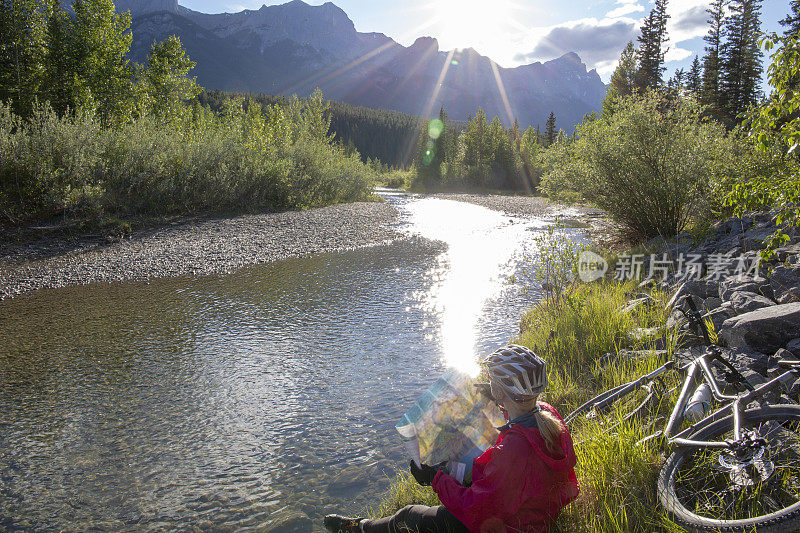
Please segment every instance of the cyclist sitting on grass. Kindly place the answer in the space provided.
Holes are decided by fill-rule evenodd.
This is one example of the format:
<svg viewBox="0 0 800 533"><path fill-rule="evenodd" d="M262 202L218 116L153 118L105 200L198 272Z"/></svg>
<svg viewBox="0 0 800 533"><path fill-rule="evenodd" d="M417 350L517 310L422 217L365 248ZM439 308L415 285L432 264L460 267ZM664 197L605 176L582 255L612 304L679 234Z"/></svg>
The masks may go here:
<svg viewBox="0 0 800 533"><path fill-rule="evenodd" d="M509 423L501 427L497 441L473 462L472 484L465 488L444 471L444 464L430 466L423 463L420 468L412 461L411 472L418 483L432 486L443 505L431 507L416 505L407 506L392 516L375 520L328 515L324 520L325 528L335 533L395 533L413 531L424 533L495 533L520 531L529 532L545 531L553 522L562 508L577 497L579 489L574 470L576 459L570 434L555 408L537 399L547 385L546 362L528 348L511 344L494 352L482 362L488 371L491 393Z"/></svg>

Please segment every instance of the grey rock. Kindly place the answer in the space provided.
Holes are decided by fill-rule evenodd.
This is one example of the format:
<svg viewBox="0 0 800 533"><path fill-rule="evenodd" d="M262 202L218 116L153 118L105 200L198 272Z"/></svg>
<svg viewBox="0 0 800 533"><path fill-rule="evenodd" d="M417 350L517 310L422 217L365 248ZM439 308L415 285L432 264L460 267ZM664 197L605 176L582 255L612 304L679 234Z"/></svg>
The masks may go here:
<svg viewBox="0 0 800 533"><path fill-rule="evenodd" d="M710 311L715 309L721 306L724 301L720 298L712 296L713 297L706 298L703 302L702 306L705 310Z"/></svg>
<svg viewBox="0 0 800 533"><path fill-rule="evenodd" d="M719 337L725 341L729 347L742 347L749 346L755 349L773 353L778 349L785 346L789 341L795 338L800 330L800 302L766 307L730 318L724 322L719 332Z"/></svg>
<svg viewBox="0 0 800 533"><path fill-rule="evenodd" d="M765 240L769 238L776 230L778 228L767 226L765 227L759 227L753 228L745 232L741 237L741 244L740 244L744 251L757 250L762 250L765 246Z"/></svg>
<svg viewBox="0 0 800 533"><path fill-rule="evenodd" d="M800 338L795 338L787 343L785 349L792 353L795 357L800 357Z"/></svg>
<svg viewBox="0 0 800 533"><path fill-rule="evenodd" d="M718 296L723 300L730 300L732 292L743 291L756 293L769 298L772 294L772 290L769 282L766 278L760 277L752 277L739 279L735 275L719 282Z"/></svg>
<svg viewBox="0 0 800 533"><path fill-rule="evenodd" d="M782 304L794 302L800 302L800 269L787 267L779 265L772 270L769 277L771 286L774 294L774 298L777 302Z"/></svg>
<svg viewBox="0 0 800 533"><path fill-rule="evenodd" d="M733 316L732 312L727 308L723 307L719 307L704 314L703 317L704 319L708 319L712 322L715 331L719 331L724 321Z"/></svg>
<svg viewBox="0 0 800 533"><path fill-rule="evenodd" d="M730 300L735 311L739 314L745 313L769 306L775 305L775 302L757 293L745 291L735 291L730 296Z"/></svg>
<svg viewBox="0 0 800 533"><path fill-rule="evenodd" d="M800 243L796 244L785 245L775 249L775 256L778 261L783 262L789 260L794 256L800 255Z"/></svg>

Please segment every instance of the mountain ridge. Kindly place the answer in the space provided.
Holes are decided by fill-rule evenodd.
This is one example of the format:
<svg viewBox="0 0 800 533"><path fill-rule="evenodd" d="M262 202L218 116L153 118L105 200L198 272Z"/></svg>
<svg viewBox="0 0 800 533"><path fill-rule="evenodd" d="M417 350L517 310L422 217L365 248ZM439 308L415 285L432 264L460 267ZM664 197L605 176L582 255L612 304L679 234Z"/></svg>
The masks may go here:
<svg viewBox="0 0 800 533"><path fill-rule="evenodd" d="M135 61L145 61L151 42L176 34L197 66L193 72L201 86L211 89L306 95L319 86L327 98L369 107L394 110L424 116L436 115L442 105L452 119L464 120L481 107L488 116L499 116L508 127L515 117L521 126L543 124L551 111L555 113L560 128L568 129L581 121L584 114L599 110L606 87L594 69L589 70L576 53L570 52L552 60L509 68L501 67L473 49L442 51L436 38L421 36L408 48L379 32L358 32L346 12L331 2L312 7L301 0L232 13L205 14L180 6L177 0L118 0L118 11L131 11L134 40L130 53ZM502 84L495 81L495 67Z"/></svg>

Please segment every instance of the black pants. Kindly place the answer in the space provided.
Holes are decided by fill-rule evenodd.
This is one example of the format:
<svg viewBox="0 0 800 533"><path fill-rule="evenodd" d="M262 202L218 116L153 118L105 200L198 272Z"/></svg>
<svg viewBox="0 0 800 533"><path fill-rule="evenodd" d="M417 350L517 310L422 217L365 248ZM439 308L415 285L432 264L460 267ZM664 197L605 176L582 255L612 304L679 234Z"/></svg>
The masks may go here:
<svg viewBox="0 0 800 533"><path fill-rule="evenodd" d="M421 505L409 505L398 511L395 515L376 520L363 520L361 524L364 533L406 533L410 532L429 533L469 533L468 528L443 506L430 507Z"/></svg>

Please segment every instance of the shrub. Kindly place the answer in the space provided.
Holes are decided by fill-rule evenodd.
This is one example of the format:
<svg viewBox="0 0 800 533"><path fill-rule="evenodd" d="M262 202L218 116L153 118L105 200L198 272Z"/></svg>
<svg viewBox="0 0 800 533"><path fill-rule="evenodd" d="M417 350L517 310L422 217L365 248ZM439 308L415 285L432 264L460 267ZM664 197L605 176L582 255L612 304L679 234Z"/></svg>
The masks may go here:
<svg viewBox="0 0 800 533"><path fill-rule="evenodd" d="M326 107L319 92L307 100L291 99L286 106L244 106L241 99L227 102L219 116L201 107L168 119L147 116L103 130L91 114L67 114L60 119L47 104L38 106L28 121L15 116L6 105L0 104L0 206L10 218L38 217L79 204L88 197L110 215L152 215L215 212L267 211L316 207L334 203L371 199L375 172L361 162L357 154L347 154L327 133Z"/></svg>
<svg viewBox="0 0 800 533"><path fill-rule="evenodd" d="M615 105L616 112L585 122L578 127L578 139L564 154L577 160L564 163L568 171L574 173L569 182L587 198L595 203L628 229L633 238L645 240L659 235L672 236L683 230L694 214L707 211L711 180L715 175L720 153L728 147L723 125L702 119L701 109L693 100L675 99L649 90L646 94L620 98ZM556 168L547 179L551 192L558 181L565 171Z"/></svg>

